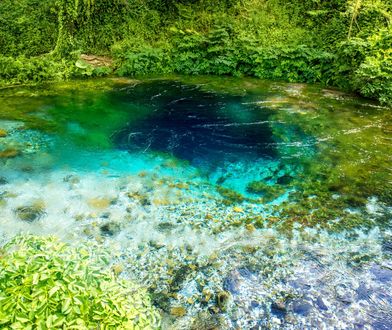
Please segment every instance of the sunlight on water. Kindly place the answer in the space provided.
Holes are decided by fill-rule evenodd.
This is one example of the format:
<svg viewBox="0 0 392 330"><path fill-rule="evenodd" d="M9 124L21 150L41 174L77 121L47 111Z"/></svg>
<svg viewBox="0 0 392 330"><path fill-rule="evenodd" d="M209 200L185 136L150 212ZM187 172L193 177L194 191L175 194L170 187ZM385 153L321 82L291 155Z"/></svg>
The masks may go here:
<svg viewBox="0 0 392 330"><path fill-rule="evenodd" d="M391 329L392 298L389 288L392 282L392 233L391 229L392 183L391 159L392 123L390 110L343 93L308 85L268 83L250 79L204 78L176 78L141 81L106 80L0 90L0 234L3 242L19 233L54 234L75 244L87 240L95 240L110 249L113 265L121 265L122 276L132 278L148 288L153 295L155 304L166 312L166 328L279 329L327 328Z"/></svg>

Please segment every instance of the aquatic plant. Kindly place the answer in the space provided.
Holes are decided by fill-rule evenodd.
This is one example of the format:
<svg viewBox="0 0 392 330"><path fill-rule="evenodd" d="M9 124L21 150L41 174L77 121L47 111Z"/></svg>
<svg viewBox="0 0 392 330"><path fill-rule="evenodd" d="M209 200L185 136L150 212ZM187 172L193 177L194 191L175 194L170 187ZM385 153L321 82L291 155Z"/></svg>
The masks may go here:
<svg viewBox="0 0 392 330"><path fill-rule="evenodd" d="M147 329L159 328L160 318L158 313L153 307L145 290L128 281L120 280L112 273L106 269L105 255L93 254L88 247L73 247L53 237L48 238L29 236L18 236L2 248L0 262L0 327L7 329L52 329L57 328L78 329L105 328L128 329Z"/></svg>
<svg viewBox="0 0 392 330"><path fill-rule="evenodd" d="M246 188L248 192L255 194L259 194L262 195L264 201L268 202L274 200L285 192L285 190L282 186L278 185L269 185L263 181L253 181L248 184Z"/></svg>
<svg viewBox="0 0 392 330"><path fill-rule="evenodd" d="M242 203L245 199L243 196L234 190L220 186L216 186L218 187L216 188L219 194L224 198L223 203L228 205L236 203Z"/></svg>

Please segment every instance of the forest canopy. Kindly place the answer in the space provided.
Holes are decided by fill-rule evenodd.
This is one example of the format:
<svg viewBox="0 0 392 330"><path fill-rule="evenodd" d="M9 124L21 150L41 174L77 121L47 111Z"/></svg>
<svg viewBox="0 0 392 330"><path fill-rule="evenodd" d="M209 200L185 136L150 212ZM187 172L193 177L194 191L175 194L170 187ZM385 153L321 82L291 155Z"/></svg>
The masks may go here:
<svg viewBox="0 0 392 330"><path fill-rule="evenodd" d="M290 2L279 0L119 0L2 0L0 4L0 84L14 84L111 74L131 76L174 73L249 76L283 81L318 83L358 92L364 96L377 99L386 104L392 104L392 1L374 0L295 0ZM79 59L81 54L90 54L107 57L113 60L111 66L93 67Z"/></svg>

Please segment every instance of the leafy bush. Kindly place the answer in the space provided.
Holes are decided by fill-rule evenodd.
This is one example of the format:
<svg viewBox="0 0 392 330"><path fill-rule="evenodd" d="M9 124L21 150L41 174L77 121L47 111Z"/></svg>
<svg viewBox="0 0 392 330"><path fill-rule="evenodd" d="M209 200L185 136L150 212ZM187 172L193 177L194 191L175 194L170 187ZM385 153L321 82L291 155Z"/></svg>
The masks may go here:
<svg viewBox="0 0 392 330"><path fill-rule="evenodd" d="M55 60L45 56L28 58L23 56L17 57L8 57L0 56L0 83L7 84L16 84L66 79L71 75L72 68L67 60Z"/></svg>
<svg viewBox="0 0 392 330"><path fill-rule="evenodd" d="M331 65L334 58L333 54L320 50L310 48L303 45L291 48L271 49L259 48L254 56L255 67L253 72L255 76L266 79L279 79L291 82L323 82L325 78L325 73Z"/></svg>
<svg viewBox="0 0 392 330"><path fill-rule="evenodd" d="M170 57L168 53L165 49L157 47L148 46L144 46L135 51L131 50L125 51L125 54L121 56L123 57L122 64L117 72L120 76L129 75L133 76L136 75L140 75L161 74L168 73L172 71L170 67Z"/></svg>
<svg viewBox="0 0 392 330"><path fill-rule="evenodd" d="M35 57L28 58L24 56L16 57L8 57L0 56L0 85L32 83L38 83L46 81L60 81L72 78L84 78L105 76L113 72L112 68L106 67L94 67L80 60L75 60L75 56L67 59L57 59L49 55L45 56Z"/></svg>
<svg viewBox="0 0 392 330"><path fill-rule="evenodd" d="M372 56L367 57L356 72L354 82L362 95L372 98L376 98L380 100L381 103L391 105L392 107L392 48L391 50L379 52Z"/></svg>
<svg viewBox="0 0 392 330"><path fill-rule="evenodd" d="M52 50L58 34L57 27L58 22L55 7L55 0L48 0L44 1L38 0L21 0L17 1L11 0L0 0L0 54L8 56L18 56L22 55L29 56L34 56L43 54Z"/></svg>
<svg viewBox="0 0 392 330"><path fill-rule="evenodd" d="M381 103L392 105L392 51L391 47L392 43L392 28L380 30L377 34L370 36L367 40L369 46L369 50L365 55L364 59L355 72L353 78L353 86L360 91L362 95L373 98L379 99Z"/></svg>
<svg viewBox="0 0 392 330"><path fill-rule="evenodd" d="M117 280L111 272L102 270L107 267L103 253L94 256L87 248L75 248L61 242L54 238L29 237L18 237L5 246L0 259L0 325L2 329L103 329L150 329L159 327L159 316L152 306L149 298L144 290L129 282Z"/></svg>

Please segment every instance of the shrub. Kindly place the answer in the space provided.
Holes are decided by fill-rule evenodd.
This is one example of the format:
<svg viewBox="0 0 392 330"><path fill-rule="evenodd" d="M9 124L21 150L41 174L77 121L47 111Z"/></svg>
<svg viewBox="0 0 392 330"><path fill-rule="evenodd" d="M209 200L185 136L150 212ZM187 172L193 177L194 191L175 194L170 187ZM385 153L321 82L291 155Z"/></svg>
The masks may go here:
<svg viewBox="0 0 392 330"><path fill-rule="evenodd" d="M117 55L118 70L115 72L121 76L149 75L170 73L172 71L170 62L170 53L165 47L156 45L154 46L147 44L140 46L130 43L118 44L112 49L113 53Z"/></svg>
<svg viewBox="0 0 392 330"><path fill-rule="evenodd" d="M92 255L87 248L74 248L53 238L44 238L29 236L25 237L19 236L5 246L0 257L0 328L5 329L134 329L151 329L159 327L159 316L152 306L149 298L144 290L129 282L119 280L109 271L104 271L106 264L103 254Z"/></svg>
<svg viewBox="0 0 392 330"><path fill-rule="evenodd" d="M355 75L355 82L356 86L362 95L372 98L376 98L383 104L392 105L392 50L387 51L381 51L374 55L367 57L365 61L360 66Z"/></svg>
<svg viewBox="0 0 392 330"><path fill-rule="evenodd" d="M12 58L14 57L5 57L0 55L0 83L7 84L35 83L44 81L59 80L67 78L71 75L71 65L65 60L56 60L52 59L48 56L35 57L27 58L23 56Z"/></svg>
<svg viewBox="0 0 392 330"><path fill-rule="evenodd" d="M287 48L281 48L267 49L259 48L253 58L255 63L254 70L254 75L260 78L285 80L291 82L306 82L310 83L319 82L324 82L326 69L331 65L333 59L333 55L325 51L313 49L303 45L298 45L298 46Z"/></svg>
<svg viewBox="0 0 392 330"><path fill-rule="evenodd" d="M391 47L392 41L392 28L388 29L383 29L368 38L367 40L370 50L367 52L366 56L355 72L353 79L354 87L359 90L361 94L367 97L376 98L383 104L392 105L392 51Z"/></svg>

